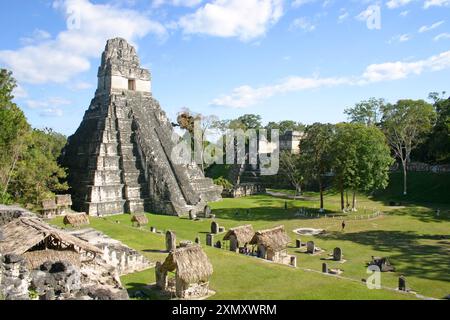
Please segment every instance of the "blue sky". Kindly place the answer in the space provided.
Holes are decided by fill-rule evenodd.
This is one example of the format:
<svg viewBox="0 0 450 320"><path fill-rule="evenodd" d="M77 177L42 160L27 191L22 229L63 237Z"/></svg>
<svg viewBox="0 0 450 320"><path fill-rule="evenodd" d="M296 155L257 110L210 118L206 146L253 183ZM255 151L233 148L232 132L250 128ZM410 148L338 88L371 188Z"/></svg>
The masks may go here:
<svg viewBox="0 0 450 320"><path fill-rule="evenodd" d="M106 39L118 36L124 37L137 46L142 65L150 69L153 77L153 93L171 118L184 107L206 115L214 114L222 118L234 118L246 113L261 114L265 122L289 119L305 123L345 121L343 110L361 100L371 97L382 97L392 102L402 98L426 98L430 91L450 91L450 0L390 0L380 1L332 0L123 0L106 1L84 0L3 1L0 16L1 41L0 48L0 67L12 70L20 85L16 92L16 101L24 110L32 125L39 128L50 127L69 136L76 130L95 92L97 70Z"/></svg>

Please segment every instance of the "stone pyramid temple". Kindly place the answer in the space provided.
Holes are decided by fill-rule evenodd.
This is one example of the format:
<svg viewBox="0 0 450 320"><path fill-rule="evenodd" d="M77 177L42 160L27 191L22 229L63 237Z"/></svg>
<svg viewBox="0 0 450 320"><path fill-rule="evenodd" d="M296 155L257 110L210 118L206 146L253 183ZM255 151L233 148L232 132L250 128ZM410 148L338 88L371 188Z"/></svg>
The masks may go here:
<svg viewBox="0 0 450 320"><path fill-rule="evenodd" d="M208 202L220 200L222 188L213 184L212 180L205 177L196 164L176 164L171 159L172 150L175 145L172 139L174 133L172 125L157 101L152 97L150 72L140 67L140 63L135 48L120 38L108 40L98 73L98 88L80 126L74 135L69 138L68 143L63 152L62 162L68 169L74 209L96 216L101 216L124 213L149 212L172 215L186 215L192 210L196 213L202 212Z"/></svg>

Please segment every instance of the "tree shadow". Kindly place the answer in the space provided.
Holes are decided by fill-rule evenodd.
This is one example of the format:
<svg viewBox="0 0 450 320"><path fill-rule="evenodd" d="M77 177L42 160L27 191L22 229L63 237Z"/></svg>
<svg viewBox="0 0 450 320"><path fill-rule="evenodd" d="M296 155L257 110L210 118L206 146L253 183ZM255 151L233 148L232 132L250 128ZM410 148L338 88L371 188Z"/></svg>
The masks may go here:
<svg viewBox="0 0 450 320"><path fill-rule="evenodd" d="M385 190L381 190L374 193L371 198L375 201L379 201L388 206L392 202L407 206L422 206L434 210L439 209L446 210L449 215L450 209L450 195L448 191L450 186L450 173L413 172L408 172L408 186L409 190L407 195L403 195L403 182L402 174L398 172L394 172L390 174L390 181L389 185Z"/></svg>
<svg viewBox="0 0 450 320"><path fill-rule="evenodd" d="M239 207L222 209L214 209L212 214L215 214L216 218L237 221L268 221L291 220L314 219L318 217L323 217L327 214L340 215L328 210L319 214L319 209L313 209L307 208L308 213L312 214L312 216L303 217L298 214L300 209L301 208L290 208L286 209L269 206L260 206L262 207L250 208L252 209Z"/></svg>
<svg viewBox="0 0 450 320"><path fill-rule="evenodd" d="M166 295L161 294L160 292L147 284L141 283L128 283L127 286L128 286L127 291L130 297L130 298L138 300L170 300L170 297Z"/></svg>
<svg viewBox="0 0 450 320"><path fill-rule="evenodd" d="M402 216L410 216L415 218L422 222L428 223L431 222L450 222L450 211L440 211L438 216L436 211L425 208L416 207L407 207L391 211L391 215Z"/></svg>
<svg viewBox="0 0 450 320"><path fill-rule="evenodd" d="M386 252L390 260L394 265L400 263L406 266L396 271L409 276L414 276L434 280L450 281L450 255L448 246L441 242L450 239L450 235L433 235L427 234L420 235L411 231L394 231L374 230L354 233L347 233L331 232L325 235L319 235L316 237L326 240L337 240L348 241L372 247L376 251ZM432 240L439 242L436 244L423 244L419 242L421 240ZM368 262L372 257L367 257Z"/></svg>

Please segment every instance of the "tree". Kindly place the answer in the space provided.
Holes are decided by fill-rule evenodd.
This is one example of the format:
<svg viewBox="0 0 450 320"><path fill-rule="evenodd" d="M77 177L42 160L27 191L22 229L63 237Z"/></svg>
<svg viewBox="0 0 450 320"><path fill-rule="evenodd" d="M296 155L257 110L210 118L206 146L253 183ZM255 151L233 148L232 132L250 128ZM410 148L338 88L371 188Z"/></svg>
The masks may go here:
<svg viewBox="0 0 450 320"><path fill-rule="evenodd" d="M318 182L320 194L320 208L322 212L324 209L324 200L323 195L324 187L323 178L325 174L330 172L332 162L331 145L334 133L334 125L329 124L316 123L307 127L305 132L305 136L300 143L300 158L301 164L305 169L304 173L306 178L309 180L314 180Z"/></svg>
<svg viewBox="0 0 450 320"><path fill-rule="evenodd" d="M381 116L381 111L385 105L384 99L371 98L368 100L364 100L358 103L353 107L349 108L344 111L347 115L349 119L352 123L360 123L368 125L375 125L379 123Z"/></svg>
<svg viewBox="0 0 450 320"><path fill-rule="evenodd" d="M5 70L0 70L0 203L6 203L12 200L24 204L30 203L38 205L41 200L57 192L68 190L67 184L63 181L66 176L65 170L58 165L57 160L66 142L66 137L50 129L38 130L32 130L20 108L12 101L14 97L12 92L17 85L11 73Z"/></svg>
<svg viewBox="0 0 450 320"><path fill-rule="evenodd" d="M299 122L297 122L290 120L282 120L284 121L276 122L270 122L266 125L266 129L269 131L273 129L278 129L281 135L285 134L288 131L299 131L303 132L305 129L305 125Z"/></svg>
<svg viewBox="0 0 450 320"><path fill-rule="evenodd" d="M428 140L425 146L428 152L428 159L434 162L445 163L450 162L450 98L445 98L445 92L443 92L441 97L436 93L431 93L430 98L434 100L434 106L436 113L436 121Z"/></svg>
<svg viewBox="0 0 450 320"><path fill-rule="evenodd" d="M37 205L46 198L53 196L55 192L60 192L68 190L67 183L62 181L66 178L66 171L58 165L57 160L66 142L65 137L49 129L39 130L34 129L27 137L26 145L26 149L18 161L16 170L14 172L10 188L12 195L16 201L23 203L29 203Z"/></svg>
<svg viewBox="0 0 450 320"><path fill-rule="evenodd" d="M336 134L334 138L332 150L333 160L333 171L335 175L335 181L341 193L341 209L344 209L344 189L348 189L352 191L353 195L352 200L352 210L357 211L356 200L356 192L367 192L387 187L389 179L389 169L393 162L386 139L382 131L378 128L372 125L368 126L361 124L351 124L344 123L336 125Z"/></svg>
<svg viewBox="0 0 450 320"><path fill-rule="evenodd" d="M258 129L262 128L262 122L261 124L262 119L260 115L250 114L246 114L236 119L235 121L241 124L241 128L245 130L252 129Z"/></svg>
<svg viewBox="0 0 450 320"><path fill-rule="evenodd" d="M407 196L407 166L410 160L411 152L419 145L423 142L427 135L431 131L435 117L435 113L432 105L422 100L400 100L395 104L388 104L382 107L382 112L383 116L381 125L386 136L389 144L396 158L401 162L404 180L403 185L403 194Z"/></svg>
<svg viewBox="0 0 450 320"><path fill-rule="evenodd" d="M13 91L16 86L16 82L11 73L1 68L0 73L0 202L7 202L9 198L8 191L9 185L18 161L25 148L25 141L30 129L24 114L16 104L11 101L14 100Z"/></svg>
<svg viewBox="0 0 450 320"><path fill-rule="evenodd" d="M281 171L288 179L290 183L294 186L296 191L294 196L294 200L302 191L301 187L304 180L304 176L301 169L299 156L286 151L285 151L280 154L280 167Z"/></svg>

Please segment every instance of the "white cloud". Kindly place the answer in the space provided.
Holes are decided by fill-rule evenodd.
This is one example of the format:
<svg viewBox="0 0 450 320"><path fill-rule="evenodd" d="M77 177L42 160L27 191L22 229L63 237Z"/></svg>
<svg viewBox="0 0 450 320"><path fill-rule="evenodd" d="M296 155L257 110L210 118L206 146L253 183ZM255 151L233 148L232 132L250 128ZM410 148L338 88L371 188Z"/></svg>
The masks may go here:
<svg viewBox="0 0 450 320"><path fill-rule="evenodd" d="M20 43L23 45L29 45L33 44L47 40L51 38L51 34L48 32L44 30L39 29L35 29L30 37L26 37L20 38Z"/></svg>
<svg viewBox="0 0 450 320"><path fill-rule="evenodd" d="M25 101L25 104L28 108L33 109L38 111L40 116L45 117L61 117L64 113L62 107L71 104L71 101L63 98L57 97L53 97L43 100L34 100L30 99Z"/></svg>
<svg viewBox="0 0 450 320"><path fill-rule="evenodd" d="M435 6L441 7L444 6L450 6L450 0L426 0L424 4L424 8L428 9L429 8Z"/></svg>
<svg viewBox="0 0 450 320"><path fill-rule="evenodd" d="M450 68L450 50L440 54L421 60L410 62L397 61L378 64L374 64L367 66L362 74L358 76L338 77L322 77L318 76L308 77L304 77L292 76L282 80L275 84L258 87L255 88L248 85L241 86L233 90L230 94L220 96L212 101L210 105L222 106L234 108L246 108L257 104L276 95L326 87L333 87L343 85L353 86L356 85L367 85L373 83L403 79L413 75L419 75L425 72L432 72Z"/></svg>
<svg viewBox="0 0 450 320"><path fill-rule="evenodd" d="M407 10L400 12L400 16L405 17L409 14L409 11Z"/></svg>
<svg viewBox="0 0 450 320"><path fill-rule="evenodd" d="M185 34L203 34L221 37L237 37L243 41L248 41L261 36L265 35L269 27L276 23L280 19L283 14L283 0L215 0L197 9L194 13L182 16L178 22L178 26L182 28Z"/></svg>
<svg viewBox="0 0 450 320"><path fill-rule="evenodd" d="M78 91L83 90L90 89L94 87L91 83L80 81L73 84L70 84L69 88L72 90Z"/></svg>
<svg viewBox="0 0 450 320"><path fill-rule="evenodd" d="M28 93L25 88L24 89L21 85L17 85L17 87L13 90L13 94L15 98L24 98L28 97Z"/></svg>
<svg viewBox="0 0 450 320"><path fill-rule="evenodd" d="M57 97L52 97L45 100L26 100L25 103L30 109L38 109L47 107L51 107L62 106L71 104L71 101L68 100L63 98Z"/></svg>
<svg viewBox="0 0 450 320"><path fill-rule="evenodd" d="M436 41L448 39L450 39L450 33L442 33L438 35L433 38L435 42Z"/></svg>
<svg viewBox="0 0 450 320"><path fill-rule="evenodd" d="M348 83L351 79L343 78L337 78L301 77L291 76L274 85L262 86L263 87L256 88L246 85L234 89L230 95L223 95L213 100L211 105L232 107L233 108L244 108L255 105L260 102L279 94L300 91L322 87L329 87Z"/></svg>
<svg viewBox="0 0 450 320"><path fill-rule="evenodd" d="M152 4L152 6L156 8L165 5L170 5L178 7L194 7L202 3L204 1L200 0L154 0Z"/></svg>
<svg viewBox="0 0 450 320"><path fill-rule="evenodd" d="M406 5L413 1L414 0L389 0L386 4L386 5L389 9L393 9L401 7Z"/></svg>
<svg viewBox="0 0 450 320"><path fill-rule="evenodd" d="M94 4L87 0L58 0L53 3L54 8L62 12L68 21L68 29L61 32L53 39L43 39L38 43L25 46L15 51L11 50L0 51L0 63L5 65L14 72L14 76L21 82L40 84L51 82L58 83L66 82L78 74L90 69L90 58L98 57L103 49L107 39L118 36L126 38L132 42L150 33L163 37L166 35L166 29L160 24L150 20L145 16L137 11L106 5ZM79 21L79 25L73 29L69 22Z"/></svg>
<svg viewBox="0 0 450 320"><path fill-rule="evenodd" d="M412 36L409 34L400 34L402 35L398 35L391 38L392 39L388 41L388 43L399 42L406 42L410 40L411 40Z"/></svg>
<svg viewBox="0 0 450 320"><path fill-rule="evenodd" d="M292 7L297 8L302 6L306 4L315 2L317 0L296 0L292 1Z"/></svg>
<svg viewBox="0 0 450 320"><path fill-rule="evenodd" d="M370 6L368 8L359 13L356 17L356 19L362 21L366 21L373 16L374 13L373 8L374 7Z"/></svg>
<svg viewBox="0 0 450 320"><path fill-rule="evenodd" d="M338 22L340 23L346 20L347 18L348 20L349 15L348 11L344 10L346 9L341 9L341 12L339 16L338 17Z"/></svg>
<svg viewBox="0 0 450 320"><path fill-rule="evenodd" d="M300 29L306 32L311 32L315 30L316 29L316 25L313 24L308 18L302 17L300 18L298 18L293 21L290 26L290 30Z"/></svg>
<svg viewBox="0 0 450 320"><path fill-rule="evenodd" d="M419 29L419 33L422 33L430 31L442 25L446 21L441 21L437 22L429 26L423 25L425 26L423 26Z"/></svg>
<svg viewBox="0 0 450 320"><path fill-rule="evenodd" d="M42 117L62 117L64 113L62 109L58 108L50 107L48 108L46 108L40 111L39 115Z"/></svg>

